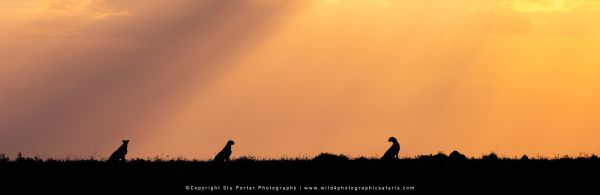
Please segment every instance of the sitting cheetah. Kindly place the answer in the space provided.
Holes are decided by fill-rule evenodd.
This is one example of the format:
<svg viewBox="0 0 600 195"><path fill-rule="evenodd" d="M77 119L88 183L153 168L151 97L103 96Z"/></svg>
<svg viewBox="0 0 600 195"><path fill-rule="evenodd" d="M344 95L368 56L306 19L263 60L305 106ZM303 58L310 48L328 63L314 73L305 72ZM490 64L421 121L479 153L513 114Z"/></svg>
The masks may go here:
<svg viewBox="0 0 600 195"><path fill-rule="evenodd" d="M217 162L229 161L232 153L231 146L235 144L233 140L229 140L224 148L215 156L214 161Z"/></svg>
<svg viewBox="0 0 600 195"><path fill-rule="evenodd" d="M124 162L125 160L125 155L128 153L127 148L129 140L122 140L123 144L109 157L108 161L111 162L120 161Z"/></svg>
<svg viewBox="0 0 600 195"><path fill-rule="evenodd" d="M396 138L394 137L390 137L388 140L388 142L392 142L392 146L387 150L381 159L382 160L391 160L398 159L398 154L400 150L400 146Z"/></svg>

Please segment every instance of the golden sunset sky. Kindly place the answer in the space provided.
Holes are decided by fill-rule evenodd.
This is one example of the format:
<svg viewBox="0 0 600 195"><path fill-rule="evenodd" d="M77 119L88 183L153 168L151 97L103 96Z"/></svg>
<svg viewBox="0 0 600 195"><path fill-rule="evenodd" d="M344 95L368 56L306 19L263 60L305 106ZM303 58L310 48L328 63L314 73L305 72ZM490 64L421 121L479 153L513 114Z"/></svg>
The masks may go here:
<svg viewBox="0 0 600 195"><path fill-rule="evenodd" d="M130 139L129 158L153 156L209 159L222 148L228 139L236 140L233 157L249 155L262 158L309 157L322 152L342 153L352 156L380 156L389 146L388 137L395 136L401 144L401 157L458 150L472 157L494 151L509 157L525 154L550 156L600 153L600 0L228 0L0 0L0 153L59 158L105 158L119 146L121 139Z"/></svg>

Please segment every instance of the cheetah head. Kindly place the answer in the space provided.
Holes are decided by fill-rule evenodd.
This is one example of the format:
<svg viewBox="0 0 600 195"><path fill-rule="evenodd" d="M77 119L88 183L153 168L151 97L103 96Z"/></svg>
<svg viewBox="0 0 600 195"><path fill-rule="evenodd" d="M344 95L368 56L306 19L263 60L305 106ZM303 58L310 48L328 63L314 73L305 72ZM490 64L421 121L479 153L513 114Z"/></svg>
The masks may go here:
<svg viewBox="0 0 600 195"><path fill-rule="evenodd" d="M390 137L388 140L388 142L391 142L396 143L397 141L398 140L394 137Z"/></svg>

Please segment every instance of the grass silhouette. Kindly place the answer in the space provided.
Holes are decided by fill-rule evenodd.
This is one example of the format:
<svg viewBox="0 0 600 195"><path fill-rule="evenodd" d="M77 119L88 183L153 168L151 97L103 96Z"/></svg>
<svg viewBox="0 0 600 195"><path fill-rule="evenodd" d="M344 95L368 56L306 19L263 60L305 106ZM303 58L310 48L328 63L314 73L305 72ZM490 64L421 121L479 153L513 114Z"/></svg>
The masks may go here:
<svg viewBox="0 0 600 195"><path fill-rule="evenodd" d="M551 192L567 192L571 193L600 191L597 178L600 173L600 161L596 155L572 158L567 156L550 158L542 157L501 158L493 152L477 158L467 158L458 152L454 152L449 155L442 153L388 161L365 157L353 158L344 155L325 153L320 154L313 158L279 159L271 159L265 160L250 156L239 157L224 163L186 159L182 157L167 159L162 158L130 159L125 162L111 163L91 157L90 159L68 160L45 159L20 156L13 160L0 153L0 176L2 180L2 190L11 193L21 193L29 191L68 191L87 192L91 190L111 192L119 191L146 192L185 192L185 186L262 185L322 186L327 185L379 185L412 186L419 192L445 192L452 191L461 192L476 191L513 192L517 191L542 193Z"/></svg>

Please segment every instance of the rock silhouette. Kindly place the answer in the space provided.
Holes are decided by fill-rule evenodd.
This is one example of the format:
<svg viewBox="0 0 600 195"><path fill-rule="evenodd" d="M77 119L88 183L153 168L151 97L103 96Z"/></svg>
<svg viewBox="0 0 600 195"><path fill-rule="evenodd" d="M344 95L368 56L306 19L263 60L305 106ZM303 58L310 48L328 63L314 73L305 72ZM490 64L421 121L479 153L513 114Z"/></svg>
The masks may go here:
<svg viewBox="0 0 600 195"><path fill-rule="evenodd" d="M218 162L229 161L232 153L231 146L235 144L233 140L229 140L226 145L215 157L213 161Z"/></svg>
<svg viewBox="0 0 600 195"><path fill-rule="evenodd" d="M392 142L392 146L385 152L381 159L382 160L391 160L398 159L398 154L400 150L400 146L396 138L394 137L390 137L388 140L388 142Z"/></svg>
<svg viewBox="0 0 600 195"><path fill-rule="evenodd" d="M114 152L112 154L109 158L108 161L111 162L119 161L123 162L126 160L125 157L128 151L127 149L129 140L122 140L122 145Z"/></svg>

